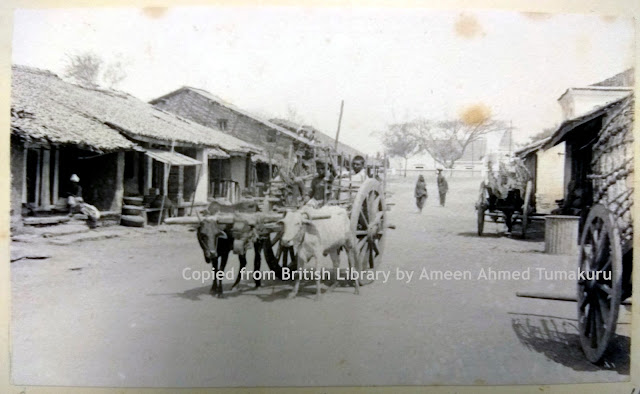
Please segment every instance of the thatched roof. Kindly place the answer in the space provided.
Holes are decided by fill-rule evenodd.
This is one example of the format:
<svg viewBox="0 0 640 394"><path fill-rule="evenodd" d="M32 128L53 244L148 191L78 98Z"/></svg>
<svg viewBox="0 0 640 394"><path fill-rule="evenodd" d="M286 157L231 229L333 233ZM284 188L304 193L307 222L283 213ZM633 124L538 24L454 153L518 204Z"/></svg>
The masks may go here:
<svg viewBox="0 0 640 394"><path fill-rule="evenodd" d="M121 134L133 139L148 139L169 145L172 141L198 146L216 147L231 152L261 152L260 148L214 129L206 127L155 108L151 105L125 93L102 89L83 87L65 82L52 73L22 66L12 66L12 73L12 123L12 130L19 135L54 143L79 145L98 150L114 150L131 148L135 145Z"/></svg>
<svg viewBox="0 0 640 394"><path fill-rule="evenodd" d="M27 140L64 145L77 145L82 148L101 151L111 151L125 149L132 149L135 145L115 130L85 113L81 112L57 99L56 94L43 87L52 83L42 83L46 81L58 81L63 84L55 75L47 71L13 66L11 120L11 128L13 133Z"/></svg>

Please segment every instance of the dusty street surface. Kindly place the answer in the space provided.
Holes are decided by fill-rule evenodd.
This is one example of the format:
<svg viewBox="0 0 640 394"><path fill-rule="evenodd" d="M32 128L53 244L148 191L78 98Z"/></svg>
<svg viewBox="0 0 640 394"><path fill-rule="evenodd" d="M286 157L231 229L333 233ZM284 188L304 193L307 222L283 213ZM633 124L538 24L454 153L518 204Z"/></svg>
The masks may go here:
<svg viewBox="0 0 640 394"><path fill-rule="evenodd" d="M112 386L257 386L336 385L493 384L628 381L629 310L623 307L615 345L621 350L600 368L586 361L579 347L575 303L515 297L516 291L550 291L574 294L575 282L538 280L536 268L555 270L574 269L575 257L547 256L540 238L525 241L496 235L497 225L486 224L484 237L477 238L474 205L479 181L451 179L446 208L438 207L435 177L426 177L429 195L424 212L419 216L412 197L414 179L393 181L389 186L395 203L389 219L398 229L388 231L382 269L391 273L388 283L377 282L361 288L357 296L351 287L341 287L313 301L314 285L306 286L295 299L286 299L291 285L275 282L255 291L248 281L221 300L209 295L210 284L183 279L183 269L206 270L194 232L179 226L167 227L168 232L138 231L124 237L67 245L33 244L52 256L43 260L20 260L12 263L12 374L14 384ZM418 280L422 268L430 270L466 270L472 272L473 280ZM531 280L488 280L476 278L482 269L531 271ZM410 282L395 279L396 269L415 272ZM233 256L229 266L237 271L237 258Z"/></svg>

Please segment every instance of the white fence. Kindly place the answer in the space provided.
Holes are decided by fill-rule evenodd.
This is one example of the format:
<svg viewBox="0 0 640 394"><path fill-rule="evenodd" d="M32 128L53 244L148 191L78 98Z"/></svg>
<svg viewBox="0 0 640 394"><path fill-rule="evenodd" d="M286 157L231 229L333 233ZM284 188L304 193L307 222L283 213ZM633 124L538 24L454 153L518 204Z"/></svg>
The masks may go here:
<svg viewBox="0 0 640 394"><path fill-rule="evenodd" d="M485 171L481 169L443 169L443 175L447 178L476 178L481 179L485 176ZM420 175L424 175L426 177L435 177L437 173L437 169L406 169L406 178L414 178ZM389 179L398 178L403 178L405 175L405 169L389 169Z"/></svg>

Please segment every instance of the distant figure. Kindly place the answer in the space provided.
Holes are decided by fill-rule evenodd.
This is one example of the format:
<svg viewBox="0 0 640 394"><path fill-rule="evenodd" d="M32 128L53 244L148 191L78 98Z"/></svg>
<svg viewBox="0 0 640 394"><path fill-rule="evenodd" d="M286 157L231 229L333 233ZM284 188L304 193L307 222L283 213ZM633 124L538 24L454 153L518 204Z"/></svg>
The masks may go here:
<svg viewBox="0 0 640 394"><path fill-rule="evenodd" d="M425 202L428 196L426 186L425 180L423 175L420 175L416 184L415 189L414 195L416 199L416 204L418 208L420 213L421 213Z"/></svg>
<svg viewBox="0 0 640 394"><path fill-rule="evenodd" d="M82 195L82 188L79 183L80 179L75 173L70 178L70 183L69 190L67 193L67 200L69 208L69 214L70 216L76 213L81 213L87 215L87 224L89 228L93 229L97 227L97 223L100 216L100 211L94 206L84 202Z"/></svg>
<svg viewBox="0 0 640 394"><path fill-rule="evenodd" d="M448 184L445 178L442 174L442 169L438 169L437 180L438 191L439 193L440 204L443 208L445 206L446 194L448 191Z"/></svg>

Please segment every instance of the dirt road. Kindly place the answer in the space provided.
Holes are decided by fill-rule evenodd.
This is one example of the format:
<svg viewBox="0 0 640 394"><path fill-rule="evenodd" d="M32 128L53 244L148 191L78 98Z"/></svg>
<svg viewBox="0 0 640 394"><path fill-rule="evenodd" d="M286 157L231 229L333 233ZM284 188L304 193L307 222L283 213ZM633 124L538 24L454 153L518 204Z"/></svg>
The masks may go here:
<svg viewBox="0 0 640 394"><path fill-rule="evenodd" d="M438 207L434 179L427 179L430 197L422 214L418 214L413 201L413 180L395 180L389 186L396 204L389 215L397 230L389 231L382 269L391 275L386 283L379 281L362 288L357 296L351 287L340 287L314 302L314 286L308 286L294 299L286 299L291 285L273 282L256 291L248 281L222 301L209 295L210 284L184 279L183 271L207 270L193 232L182 226L167 227L168 232L152 231L134 233L130 236L63 246L33 244L33 248L45 248L52 257L45 260L21 260L12 264L12 375L14 384L110 386L191 386L403 385L444 384L529 384L628 380L629 311L622 309L616 346L621 350L600 368L586 362L577 343L575 303L516 298L516 291L532 290L574 293L575 282L539 280L536 275L543 270L571 270L576 258L545 255L541 238L525 241L496 235L497 225L486 225L487 236L477 238L474 206L478 181L451 179L446 208ZM430 271L469 271L472 280L418 278L424 268ZM531 279L494 280L478 276L491 271L523 271L530 269ZM397 269L414 273L411 281L396 279ZM238 270L236 257L232 257L230 267Z"/></svg>

